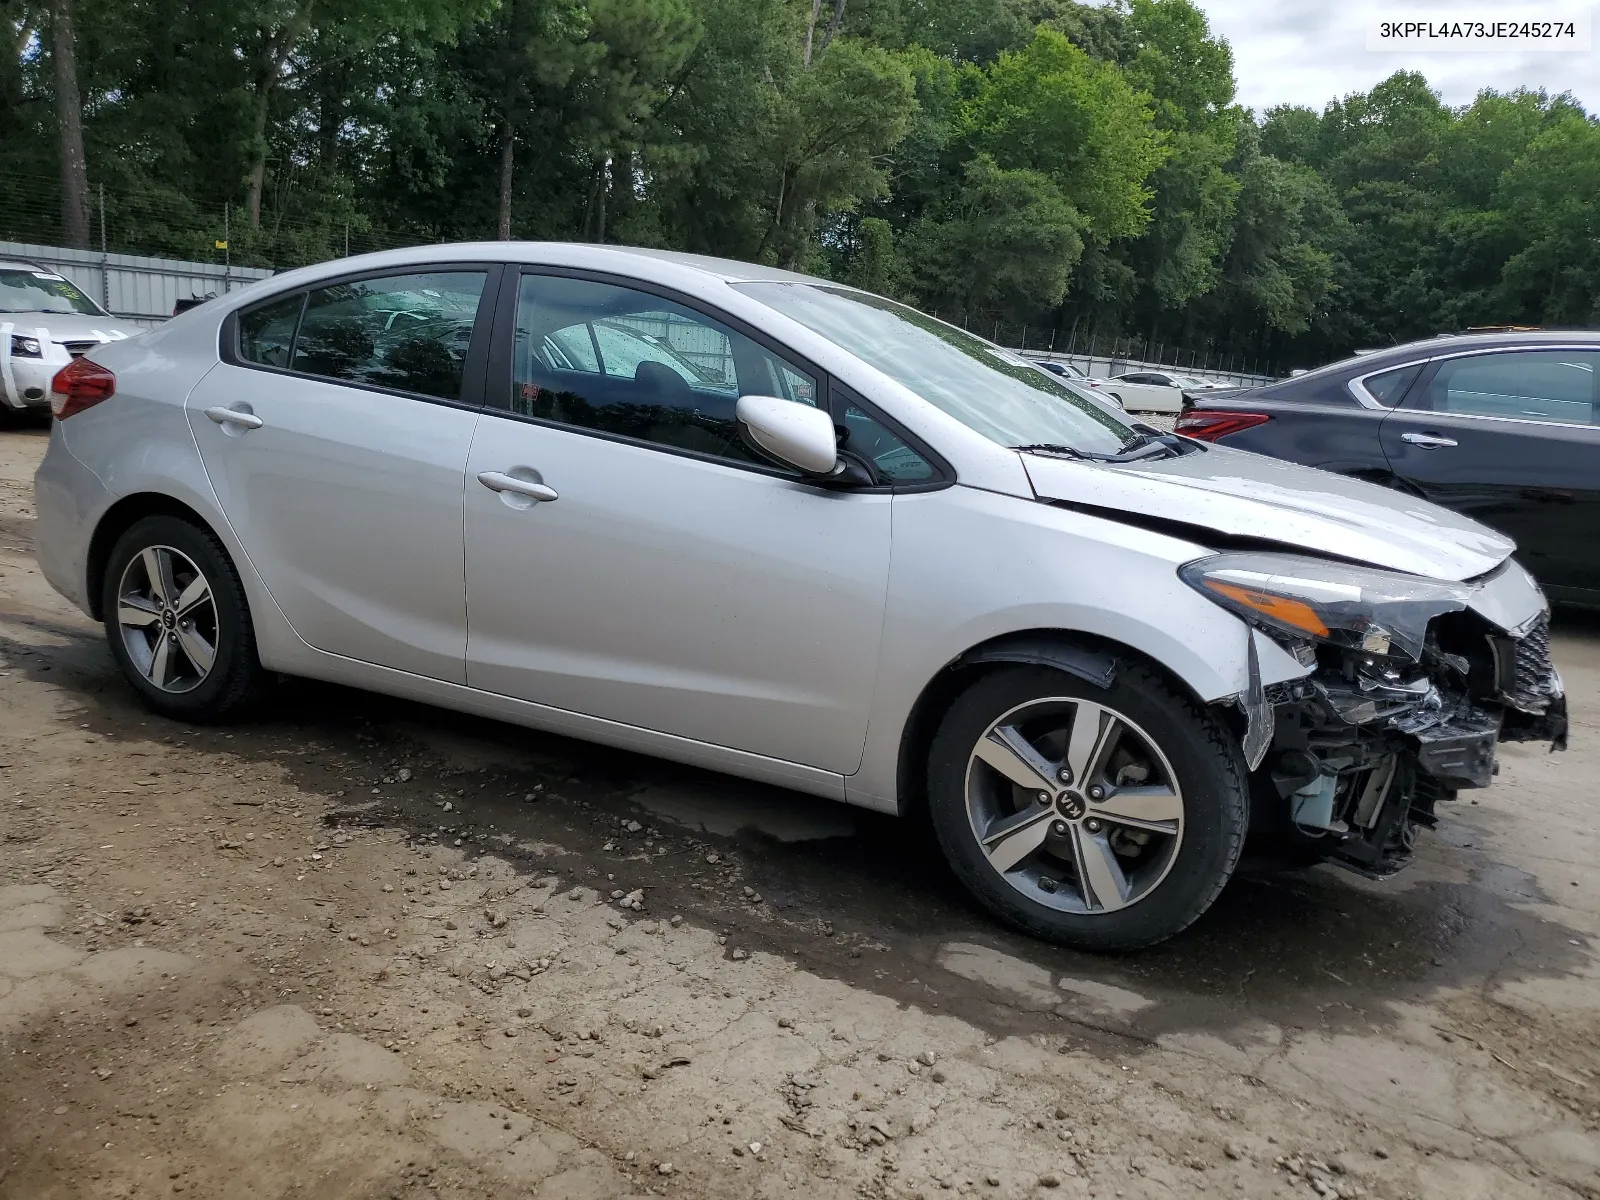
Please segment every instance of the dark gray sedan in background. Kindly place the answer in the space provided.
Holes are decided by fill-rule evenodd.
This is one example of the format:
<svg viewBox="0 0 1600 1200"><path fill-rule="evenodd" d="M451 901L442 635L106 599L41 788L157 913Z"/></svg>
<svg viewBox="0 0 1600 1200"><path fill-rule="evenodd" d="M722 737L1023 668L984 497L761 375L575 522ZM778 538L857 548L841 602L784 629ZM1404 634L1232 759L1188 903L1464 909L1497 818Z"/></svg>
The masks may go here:
<svg viewBox="0 0 1600 1200"><path fill-rule="evenodd" d="M1188 436L1328 469L1408 491L1477 519L1516 540L1519 558L1555 601L1600 607L1600 331L1519 331L1444 336L1364 354L1264 387L1189 395L1176 431Z"/></svg>

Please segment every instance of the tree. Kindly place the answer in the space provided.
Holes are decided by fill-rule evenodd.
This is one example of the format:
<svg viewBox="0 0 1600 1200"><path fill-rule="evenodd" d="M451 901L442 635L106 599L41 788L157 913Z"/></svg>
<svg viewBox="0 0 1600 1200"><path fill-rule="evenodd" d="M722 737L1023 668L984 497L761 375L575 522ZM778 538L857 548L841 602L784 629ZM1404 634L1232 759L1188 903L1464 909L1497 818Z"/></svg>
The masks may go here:
<svg viewBox="0 0 1600 1200"><path fill-rule="evenodd" d="M535 97L564 85L580 70L592 68L604 47L584 44L592 25L589 11L577 0L503 0L489 19L472 27L464 41L461 57L486 113L492 114L496 151L497 208L496 236L503 241L511 238L517 137Z"/></svg>
<svg viewBox="0 0 1600 1200"><path fill-rule="evenodd" d="M962 114L971 146L1005 168L1036 170L1054 179L1067 199L1082 215L1085 235L1102 242L1139 233L1149 220L1147 177L1167 156L1162 137L1154 127L1149 106L1115 67L1092 59L1057 31L1041 28L1026 49L1003 55L991 68L970 77L975 93Z"/></svg>
<svg viewBox="0 0 1600 1200"><path fill-rule="evenodd" d="M1506 301L1539 322L1558 324L1588 324L1600 321L1600 126L1573 113L1537 135L1525 153L1503 174L1499 195L1510 224L1521 231L1527 243L1505 262L1501 292Z"/></svg>
<svg viewBox="0 0 1600 1200"><path fill-rule="evenodd" d="M259 227L268 148L268 123L273 100L286 80L294 52L315 18L319 27L339 37L352 52L360 53L384 36L400 36L441 41L453 39L462 23L482 15L493 0L319 0L253 0L234 9L239 52L250 69L251 120L245 213L251 228Z"/></svg>
<svg viewBox="0 0 1600 1200"><path fill-rule="evenodd" d="M984 153L967 165L963 187L910 230L906 251L912 294L922 305L951 315L992 315L1014 320L1060 302L1084 246L1080 231L1086 220L1049 176L1033 170L1004 170Z"/></svg>
<svg viewBox="0 0 1600 1200"><path fill-rule="evenodd" d="M650 134L652 113L701 36L701 25L687 0L589 0L590 30L585 49L593 51L592 65L574 78L568 99L567 133L587 152L590 182L582 227L585 237L605 242L609 202L624 206L634 187L636 151Z"/></svg>
<svg viewBox="0 0 1600 1200"><path fill-rule="evenodd" d="M89 218L90 201L81 117L82 109L78 80L73 0L51 0L51 41L55 88L61 182L62 225L69 246L87 249L90 235Z"/></svg>
<svg viewBox="0 0 1600 1200"><path fill-rule="evenodd" d="M800 264L820 214L883 193L888 181L877 157L894 146L907 131L916 96L908 63L888 51L843 37L822 54L791 72L774 97L770 123L763 135L763 157L772 173L770 215L754 255L792 268Z"/></svg>

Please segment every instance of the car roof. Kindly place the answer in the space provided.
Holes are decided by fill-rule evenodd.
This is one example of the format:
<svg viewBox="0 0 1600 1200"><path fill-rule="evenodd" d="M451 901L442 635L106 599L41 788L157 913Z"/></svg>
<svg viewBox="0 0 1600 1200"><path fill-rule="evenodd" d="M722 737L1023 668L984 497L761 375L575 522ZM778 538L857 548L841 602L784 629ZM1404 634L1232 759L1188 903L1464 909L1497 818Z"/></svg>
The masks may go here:
<svg viewBox="0 0 1600 1200"><path fill-rule="evenodd" d="M0 258L0 269L13 269L33 271L46 271L44 267L31 261L18 259Z"/></svg>
<svg viewBox="0 0 1600 1200"><path fill-rule="evenodd" d="M1387 367L1429 358L1481 350L1520 347L1592 345L1600 349L1600 329L1547 329L1534 331L1489 330L1456 334L1444 334L1357 353L1285 378L1279 383L1296 385L1343 374L1353 377L1378 372Z"/></svg>
<svg viewBox="0 0 1600 1200"><path fill-rule="evenodd" d="M645 258L669 262L703 272L729 282L746 282L761 281L811 283L833 283L831 281L778 268L723 258L675 251L643 248L606 246L606 250L624 257ZM525 243L531 249L547 246L567 246L562 243Z"/></svg>
<svg viewBox="0 0 1600 1200"><path fill-rule="evenodd" d="M281 271L228 294L223 312L252 304L258 297L347 275L377 273L396 268L453 263L497 262L612 272L662 284L692 286L692 279L722 283L771 282L814 285L856 291L844 284L773 267L675 251L585 243L513 241L426 244L339 258Z"/></svg>

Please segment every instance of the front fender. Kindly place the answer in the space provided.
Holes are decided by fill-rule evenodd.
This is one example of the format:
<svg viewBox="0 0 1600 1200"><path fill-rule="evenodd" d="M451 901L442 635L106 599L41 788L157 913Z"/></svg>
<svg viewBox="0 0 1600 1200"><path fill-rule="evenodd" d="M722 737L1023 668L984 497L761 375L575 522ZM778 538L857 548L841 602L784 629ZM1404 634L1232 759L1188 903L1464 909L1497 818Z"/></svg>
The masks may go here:
<svg viewBox="0 0 1600 1200"><path fill-rule="evenodd" d="M1082 512L959 487L895 498L888 602L876 689L862 767L846 784L851 801L886 811L898 811L897 780L902 735L925 689L940 673L970 651L1011 635L1074 635L1131 651L1164 667L1203 704L1232 699L1249 689L1252 639L1263 685L1303 676L1307 670L1280 647L1181 582L1176 568L1209 551L1198 544Z"/></svg>

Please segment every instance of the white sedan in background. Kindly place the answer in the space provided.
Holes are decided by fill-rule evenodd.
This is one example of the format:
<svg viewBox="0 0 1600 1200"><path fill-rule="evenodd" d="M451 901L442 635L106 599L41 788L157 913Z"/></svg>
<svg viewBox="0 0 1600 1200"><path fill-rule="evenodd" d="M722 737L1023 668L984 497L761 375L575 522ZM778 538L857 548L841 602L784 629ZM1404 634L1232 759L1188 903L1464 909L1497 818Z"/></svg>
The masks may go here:
<svg viewBox="0 0 1600 1200"><path fill-rule="evenodd" d="M1566 705L1548 657L1544 598L1498 533L1402 492L1143 428L1008 351L886 298L763 266L617 247L498 242L392 251L289 272L199 307L136 339L97 348L56 375L50 446L36 477L37 555L48 580L98 621L130 686L156 711L186 723L237 716L281 673L341 682L699 765L887 812L927 814L956 876L995 914L1034 934L1093 949L1142 947L1178 932L1208 908L1235 869L1247 830L1279 830L1326 859L1378 877L1403 867L1436 802L1490 782L1498 740L1564 737Z"/></svg>
<svg viewBox="0 0 1600 1200"><path fill-rule="evenodd" d="M18 412L30 410L42 413L48 411L51 379L60 369L92 348L128 337L139 329L121 326L109 313L60 274L24 260L0 260L0 409Z"/></svg>
<svg viewBox="0 0 1600 1200"><path fill-rule="evenodd" d="M1181 412L1184 392L1209 390L1217 385L1193 377L1164 371L1136 371L1112 377L1099 384L1100 389L1117 396L1127 410L1137 412L1176 413Z"/></svg>

